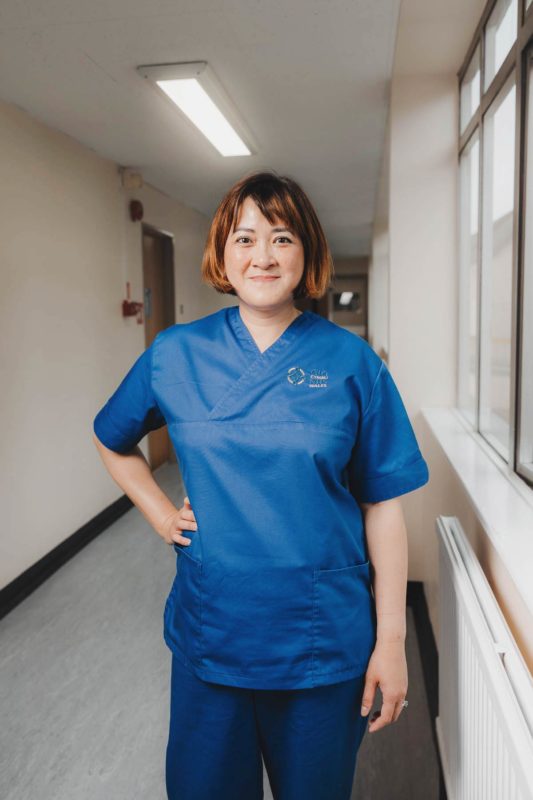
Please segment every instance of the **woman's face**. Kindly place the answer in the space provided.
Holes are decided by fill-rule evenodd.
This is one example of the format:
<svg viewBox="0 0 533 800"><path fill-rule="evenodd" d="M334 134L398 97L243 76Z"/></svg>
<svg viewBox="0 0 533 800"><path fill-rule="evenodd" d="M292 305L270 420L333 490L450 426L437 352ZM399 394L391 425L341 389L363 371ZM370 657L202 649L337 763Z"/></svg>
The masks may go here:
<svg viewBox="0 0 533 800"><path fill-rule="evenodd" d="M272 226L251 198L247 197L241 205L239 219L227 239L224 251L224 261L226 276L240 299L250 306L263 309L273 309L293 301L292 292L298 284L303 274L304 266L304 249L301 240L281 222L275 222Z"/></svg>

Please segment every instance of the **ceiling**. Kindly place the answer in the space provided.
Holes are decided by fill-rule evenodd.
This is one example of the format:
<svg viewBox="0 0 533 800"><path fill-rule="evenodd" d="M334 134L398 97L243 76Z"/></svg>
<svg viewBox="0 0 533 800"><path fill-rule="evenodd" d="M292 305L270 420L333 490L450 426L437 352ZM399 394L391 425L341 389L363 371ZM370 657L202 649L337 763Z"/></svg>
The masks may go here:
<svg viewBox="0 0 533 800"><path fill-rule="evenodd" d="M146 181L189 206L211 216L226 189L240 176L255 169L270 168L297 179L310 195L323 222L332 250L337 257L369 254L388 109L389 91L400 0L170 0L94 0L90 3L73 0L3 0L0 21L0 98L21 108L53 128L66 133L104 157L140 169ZM180 112L137 75L136 65L191 60L208 60L255 139L259 151L252 157L222 158Z"/></svg>
<svg viewBox="0 0 533 800"><path fill-rule="evenodd" d="M396 45L394 68L394 76L420 76L431 77L457 74L465 58L467 50L487 2L486 0L408 0L402 0L398 35Z"/></svg>
<svg viewBox="0 0 533 800"><path fill-rule="evenodd" d="M267 167L297 179L311 196L323 223L332 251L338 258L369 255L386 131L391 75L454 75L461 63L486 0L303 0L149 0L93 0L91 4L73 0L3 0L0 15L0 97L118 164L140 169L146 182L210 217L226 189L243 174ZM252 157L224 158L202 137L185 117L136 73L136 65L191 60L208 60L252 134L259 151Z"/></svg>

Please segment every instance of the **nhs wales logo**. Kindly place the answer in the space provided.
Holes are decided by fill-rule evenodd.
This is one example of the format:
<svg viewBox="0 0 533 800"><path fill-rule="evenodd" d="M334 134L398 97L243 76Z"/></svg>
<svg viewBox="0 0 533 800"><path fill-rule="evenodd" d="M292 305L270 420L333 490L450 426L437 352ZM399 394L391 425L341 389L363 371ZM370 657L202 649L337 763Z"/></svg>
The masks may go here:
<svg viewBox="0 0 533 800"><path fill-rule="evenodd" d="M293 366L288 369L287 374L287 379L290 384L297 385L306 385L310 388L327 388L328 382L328 373L322 369L317 369L305 370L298 366Z"/></svg>

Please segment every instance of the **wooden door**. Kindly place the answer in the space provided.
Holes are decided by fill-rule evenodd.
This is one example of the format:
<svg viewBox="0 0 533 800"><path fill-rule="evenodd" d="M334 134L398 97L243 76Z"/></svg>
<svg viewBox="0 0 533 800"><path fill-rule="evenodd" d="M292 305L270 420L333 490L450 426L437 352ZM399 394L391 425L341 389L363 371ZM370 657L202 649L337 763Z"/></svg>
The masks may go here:
<svg viewBox="0 0 533 800"><path fill-rule="evenodd" d="M173 253L173 238L143 224L142 246L143 250L143 264L145 339L146 348L150 345L158 332L172 325L175 321ZM152 470L168 461L175 461L175 456L166 426L148 434L149 463Z"/></svg>

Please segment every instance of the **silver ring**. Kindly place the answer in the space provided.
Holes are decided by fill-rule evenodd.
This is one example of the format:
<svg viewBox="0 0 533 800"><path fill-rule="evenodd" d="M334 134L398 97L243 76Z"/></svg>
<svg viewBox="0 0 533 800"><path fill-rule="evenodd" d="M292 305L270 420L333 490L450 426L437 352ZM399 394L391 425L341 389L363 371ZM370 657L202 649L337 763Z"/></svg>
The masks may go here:
<svg viewBox="0 0 533 800"><path fill-rule="evenodd" d="M408 701L404 699L402 702L402 707L407 707L408 705Z"/></svg>

